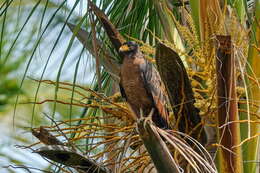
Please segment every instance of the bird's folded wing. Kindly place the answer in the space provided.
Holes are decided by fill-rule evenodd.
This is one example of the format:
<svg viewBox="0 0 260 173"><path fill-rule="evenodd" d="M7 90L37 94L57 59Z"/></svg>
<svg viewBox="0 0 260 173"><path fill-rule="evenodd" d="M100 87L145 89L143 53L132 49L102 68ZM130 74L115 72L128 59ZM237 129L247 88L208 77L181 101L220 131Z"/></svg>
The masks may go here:
<svg viewBox="0 0 260 173"><path fill-rule="evenodd" d="M155 105L163 119L167 122L167 126L169 126L169 117L167 109L167 101L168 99L165 87L161 79L159 74L150 62L146 61L145 62L144 64L141 64L141 68L143 76L142 76L144 83L144 84L149 95L151 95Z"/></svg>

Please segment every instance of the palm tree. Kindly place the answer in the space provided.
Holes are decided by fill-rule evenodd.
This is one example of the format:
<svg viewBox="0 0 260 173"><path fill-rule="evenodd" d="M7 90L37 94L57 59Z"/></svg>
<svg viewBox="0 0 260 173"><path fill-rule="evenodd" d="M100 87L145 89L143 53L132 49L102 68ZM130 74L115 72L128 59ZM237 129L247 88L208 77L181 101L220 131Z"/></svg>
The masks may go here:
<svg viewBox="0 0 260 173"><path fill-rule="evenodd" d="M142 142L134 130L133 120L131 120L129 111L117 93L118 67L122 61L115 48L125 40L134 40L139 43L148 60L154 61L156 55L158 69L163 77L168 62L163 67L160 54L154 55L155 51L164 53L163 49L154 48L158 43L173 50L183 60L195 98L195 105L204 121L204 125L208 136L208 145L204 146L209 150L213 149L213 157L216 161L219 172L258 172L256 161L258 157L258 133L259 86L258 84L259 72L257 68L259 52L259 11L260 2L257 0L253 2L252 9L248 8L246 1L239 0L235 1L195 1L191 0L186 2L162 0L114 1L102 0L104 1L93 1L103 12L99 11L88 3L86 7L86 14L82 17L75 16L75 19L70 19L75 7L80 5L79 1L74 2L73 8L62 8L66 4L66 0L58 4L52 3L51 8L59 10L63 9L65 14L61 18L65 23L62 28L69 22L76 25L69 25L73 33L60 64L55 82L43 79L45 71L41 71L41 76L37 82L55 86L54 97L43 101L38 101L38 93L32 101L37 105L46 102L52 102L52 109L47 117L52 120L52 125L36 129L34 133L44 143L40 134L43 129L53 130L57 136L63 137L66 145L85 153L90 157L103 164L102 170L106 172L106 169L118 170L122 172L137 170L146 170L153 166L151 159L159 172L168 168L178 172L185 164L187 170L215 172L214 167L209 167L210 160L202 157L196 160L199 156L195 151L190 153L182 148L189 146L179 138L182 134L169 133L156 128L148 124L147 128L143 128L143 123L139 128L139 134L145 144L146 150L141 150ZM68 56L72 51L75 36L81 41L87 50L95 59L96 67L94 83L92 89L76 85L80 68L81 58L71 59L76 63L72 83L62 82L61 75L66 69L65 65L69 60ZM46 157L70 167L75 167L72 161L78 158L82 158L80 154L70 162L55 160L53 156L60 156L60 152L70 156L75 153L68 149L49 149L43 148L37 152ZM69 115L67 120L57 117L57 106L60 104L68 105ZM156 159L152 154L170 150L173 157L165 158L165 164L157 164L160 157ZM159 142L146 140L142 134L146 133L160 140L158 133L166 139L171 144L170 148L165 147L163 140ZM35 42L35 48L40 48L39 43L50 24L46 22L44 29L39 29L39 35ZM84 109L80 117L74 116L71 110L75 105ZM2 6L2 16L8 12L9 3L13 4L11 0L6 0ZM60 97L60 90L72 91L70 99ZM60 36L59 34L51 50L50 55L55 51ZM165 74L165 83L170 86L169 76ZM39 0L30 12L34 13L38 3L43 2ZM43 7L47 7L52 1L46 0ZM68 170L70 168L60 166L55 169ZM24 76L27 75L28 68L26 68ZM56 145L60 142L55 141L52 145ZM75 169L82 172L81 167ZM218 153L215 159L215 149ZM31 66L30 59L27 67ZM174 74L172 70L167 74ZM184 101L180 105L187 105ZM56 138L49 134L49 138ZM161 148L153 148L154 145ZM80 8L85 8L82 4ZM50 21L56 17L51 17ZM171 94L170 89L167 94ZM47 67L48 59L45 64Z"/></svg>
<svg viewBox="0 0 260 173"><path fill-rule="evenodd" d="M31 135L28 131L32 126L37 126L49 123L49 119L43 118L42 112L49 112L52 105L51 104L41 105L33 109L32 104L23 104L33 101L37 87L37 83L32 80L27 78L28 75L23 77L24 72L29 59L33 57L32 52L35 46L35 42L39 41L40 34L43 29L43 24L44 22L43 17L50 18L52 13L55 12L56 8L55 4L37 1L16 2L7 1L3 2L1 8L1 28L0 61L1 80L0 85L0 93L1 97L0 102L0 107L1 129L3 132L1 143L1 166L0 172L8 170L13 173L14 169L11 167L7 168L1 168L10 164L11 166L18 165L34 165L39 168L48 168L50 164L37 155L32 155L30 150L21 150L16 146L25 145L29 145L33 142ZM32 60L32 64L28 69L29 76L33 78L39 78L46 59L40 57L45 55L49 52L41 51L50 46L48 38L44 36L39 44L35 53L37 58ZM53 94L53 88L46 86L42 86L37 95L42 99L50 98ZM57 17L53 19L54 24L50 24L47 33L53 34L49 36L57 35L60 31L55 28L55 26L63 22ZM56 112L62 117L68 117L69 112L65 110L67 106L62 105L58 105ZM80 109L74 106L71 113L75 114L79 114ZM61 97L68 97L72 94L69 91L61 93ZM55 79L55 75L51 75L52 73L48 72L47 76L51 79ZM69 80L70 78L66 74L62 76L63 80ZM14 105L16 108L16 113L14 117ZM62 53L61 48L58 48L57 51ZM40 160L40 164L36 164L36 160ZM61 37L61 41L64 41L65 37ZM19 93L19 99L17 102L17 96ZM26 159L32 156L32 160ZM68 29L66 34L70 34ZM50 63L53 66L54 61ZM37 8L33 11L33 7ZM40 16L42 20L38 20ZM18 102L22 104L16 105ZM23 84L21 85L21 80Z"/></svg>

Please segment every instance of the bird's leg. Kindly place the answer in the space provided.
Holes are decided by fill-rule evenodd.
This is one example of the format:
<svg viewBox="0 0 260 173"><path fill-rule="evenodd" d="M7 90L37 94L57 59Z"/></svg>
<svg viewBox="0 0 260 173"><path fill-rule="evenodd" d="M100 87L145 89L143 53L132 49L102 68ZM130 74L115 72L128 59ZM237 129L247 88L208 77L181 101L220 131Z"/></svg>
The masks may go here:
<svg viewBox="0 0 260 173"><path fill-rule="evenodd" d="M140 107L140 115L139 113L140 116L137 121L139 121L137 123L141 121L143 121L143 127L145 128L147 123L150 122L154 122L152 120L152 116L154 112L154 108L151 109L151 111L148 116L145 117L142 109Z"/></svg>
<svg viewBox="0 0 260 173"><path fill-rule="evenodd" d="M144 118L144 127L146 127L146 124L148 121L153 122L152 120L152 116L154 112L154 108L152 108L148 116Z"/></svg>
<svg viewBox="0 0 260 173"><path fill-rule="evenodd" d="M140 108L139 112L140 110L139 118L137 115L137 124L141 122L144 118L144 117L143 113L144 115L142 108ZM135 130L137 130L135 131L139 133L137 125Z"/></svg>
<svg viewBox="0 0 260 173"><path fill-rule="evenodd" d="M143 119L144 117L144 113L142 108L140 108L140 119Z"/></svg>

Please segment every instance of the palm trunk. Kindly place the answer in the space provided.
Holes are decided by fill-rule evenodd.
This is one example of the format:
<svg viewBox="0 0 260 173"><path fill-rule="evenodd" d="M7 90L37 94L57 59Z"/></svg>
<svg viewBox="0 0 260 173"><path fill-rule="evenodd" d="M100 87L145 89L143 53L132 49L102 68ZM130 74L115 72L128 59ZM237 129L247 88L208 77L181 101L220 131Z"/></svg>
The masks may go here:
<svg viewBox="0 0 260 173"><path fill-rule="evenodd" d="M242 155L240 147L233 147L240 144L240 127L238 123L228 123L230 122L239 120L238 115L238 108L236 90L236 85L235 66L234 57L232 53L231 36L217 36L218 43L216 64L217 82L217 93L218 115L218 127L220 127L218 133L218 140L220 144L219 159L219 172L239 173L243 172Z"/></svg>

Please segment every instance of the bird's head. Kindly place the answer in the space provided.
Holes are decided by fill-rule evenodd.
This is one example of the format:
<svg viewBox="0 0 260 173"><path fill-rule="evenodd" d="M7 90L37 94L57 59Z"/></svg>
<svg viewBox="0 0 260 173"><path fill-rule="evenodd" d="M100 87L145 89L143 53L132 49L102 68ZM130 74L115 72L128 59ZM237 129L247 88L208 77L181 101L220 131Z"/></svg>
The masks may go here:
<svg viewBox="0 0 260 173"><path fill-rule="evenodd" d="M123 43L121 47L119 48L119 52L123 54L123 55L130 56L134 54L138 51L138 45L137 43L132 41L128 41L128 42Z"/></svg>

